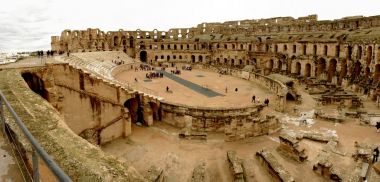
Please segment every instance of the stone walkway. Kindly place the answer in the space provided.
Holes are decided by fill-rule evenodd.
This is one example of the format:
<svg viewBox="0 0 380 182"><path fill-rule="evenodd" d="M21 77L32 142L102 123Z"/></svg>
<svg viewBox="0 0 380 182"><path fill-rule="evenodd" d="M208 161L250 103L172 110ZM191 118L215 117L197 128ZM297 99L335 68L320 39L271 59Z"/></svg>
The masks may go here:
<svg viewBox="0 0 380 182"><path fill-rule="evenodd" d="M173 74L169 73L165 71L159 71L162 73L168 78L192 90L205 96L210 97L222 96L224 95L219 93L194 83L179 77Z"/></svg>

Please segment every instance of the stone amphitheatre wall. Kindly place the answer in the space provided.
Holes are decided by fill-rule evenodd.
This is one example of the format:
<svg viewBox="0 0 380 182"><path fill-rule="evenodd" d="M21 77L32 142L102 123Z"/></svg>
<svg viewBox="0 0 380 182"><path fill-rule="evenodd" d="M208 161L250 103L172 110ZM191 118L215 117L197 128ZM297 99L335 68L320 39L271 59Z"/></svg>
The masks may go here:
<svg viewBox="0 0 380 182"><path fill-rule="evenodd" d="M67 64L54 64L44 68L23 70L23 73L30 73L36 76L42 80L43 86L49 94L47 99L63 116L67 124L73 132L87 139L94 144L102 144L119 137L127 136L131 134L131 119L127 109L124 106L124 102L135 97L135 94L128 92L119 86L113 85L80 70L72 67Z"/></svg>
<svg viewBox="0 0 380 182"><path fill-rule="evenodd" d="M161 102L162 116L162 121L180 128L190 128L194 131L203 131L224 132L226 136L226 140L233 140L242 139L250 137L273 133L280 129L280 122L274 117L263 118L260 113L263 106L256 105L254 106L238 108L216 108L194 107L187 106L178 104L174 104L166 102Z"/></svg>
<svg viewBox="0 0 380 182"><path fill-rule="evenodd" d="M7 70L1 72L0 76L2 81L0 84L0 88L16 112L33 135L47 152L70 177L74 181L146 181L133 167L119 161L113 157L105 154L101 149L92 145L72 131L65 122L61 114L49 103L30 89L20 74L26 70L21 71L17 70ZM7 115L7 120L13 135L25 150L23 154L28 163L31 164L31 157L32 151L30 146L23 134L14 121ZM67 74L70 73L67 66L61 65L56 67L62 71L66 68ZM47 173L41 173L43 180ZM41 71L47 75L46 71ZM70 74L73 74L73 69Z"/></svg>
<svg viewBox="0 0 380 182"><path fill-rule="evenodd" d="M380 97L378 86L380 82L380 43L378 38L380 34L380 16L373 16L369 17L357 16L328 21L318 21L316 14L296 19L291 17L277 17L265 19L251 20L231 21L220 23L203 23L191 28L174 28L167 31L144 31L140 30L130 31L119 30L106 33L98 29L76 30L64 30L61 35L52 37L52 50L59 52L70 52L116 50L123 51L132 57L137 58L144 62L156 65L163 62L176 62L199 63L226 66L232 68L242 68L247 65L253 65L262 70L262 74L267 75L273 73L278 73L302 79L310 79L316 81L324 81L339 86L348 87L355 84L363 90L369 90L372 98Z"/></svg>

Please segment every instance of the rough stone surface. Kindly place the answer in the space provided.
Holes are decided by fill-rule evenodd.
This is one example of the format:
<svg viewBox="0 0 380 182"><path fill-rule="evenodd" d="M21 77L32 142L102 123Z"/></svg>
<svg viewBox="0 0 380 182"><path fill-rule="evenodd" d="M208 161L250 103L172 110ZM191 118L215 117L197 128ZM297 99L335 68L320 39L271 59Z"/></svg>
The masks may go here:
<svg viewBox="0 0 380 182"><path fill-rule="evenodd" d="M295 181L293 177L291 175L277 160L268 150L264 149L260 150L261 151L256 152L256 156L260 158L260 159L264 165L264 166L268 166L269 173L272 174L273 177L281 181L288 182L293 182Z"/></svg>

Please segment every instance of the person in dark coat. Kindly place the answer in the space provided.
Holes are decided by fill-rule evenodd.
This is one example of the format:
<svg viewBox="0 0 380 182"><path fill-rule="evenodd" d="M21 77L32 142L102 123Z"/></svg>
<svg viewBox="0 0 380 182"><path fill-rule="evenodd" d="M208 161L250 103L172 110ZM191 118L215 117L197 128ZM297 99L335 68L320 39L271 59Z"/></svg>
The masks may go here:
<svg viewBox="0 0 380 182"><path fill-rule="evenodd" d="M376 126L377 132L380 132L380 121L376 123Z"/></svg>
<svg viewBox="0 0 380 182"><path fill-rule="evenodd" d="M376 147L373 152L373 161L372 162L374 163L378 161L379 151L378 147Z"/></svg>

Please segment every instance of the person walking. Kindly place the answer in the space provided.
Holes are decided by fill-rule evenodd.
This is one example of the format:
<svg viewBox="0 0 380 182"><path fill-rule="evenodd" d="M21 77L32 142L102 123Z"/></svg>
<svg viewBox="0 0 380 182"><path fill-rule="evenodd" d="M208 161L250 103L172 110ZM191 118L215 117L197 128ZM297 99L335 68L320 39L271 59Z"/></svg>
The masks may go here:
<svg viewBox="0 0 380 182"><path fill-rule="evenodd" d="M376 147L373 152L373 159L372 163L374 163L378 161L379 151L378 147Z"/></svg>
<svg viewBox="0 0 380 182"><path fill-rule="evenodd" d="M380 132L380 122L379 120L376 124L377 133L378 132Z"/></svg>
<svg viewBox="0 0 380 182"><path fill-rule="evenodd" d="M168 93L169 91L169 87L167 85L166 90Z"/></svg>
<svg viewBox="0 0 380 182"><path fill-rule="evenodd" d="M255 103L256 102L256 98L254 94L252 97L252 102Z"/></svg>

